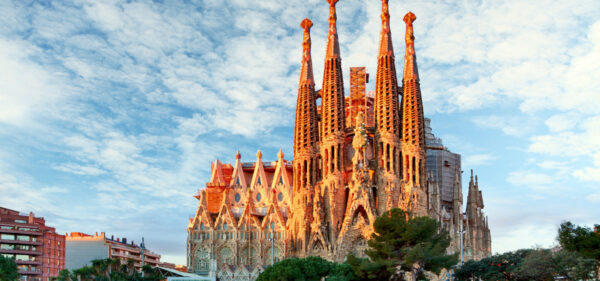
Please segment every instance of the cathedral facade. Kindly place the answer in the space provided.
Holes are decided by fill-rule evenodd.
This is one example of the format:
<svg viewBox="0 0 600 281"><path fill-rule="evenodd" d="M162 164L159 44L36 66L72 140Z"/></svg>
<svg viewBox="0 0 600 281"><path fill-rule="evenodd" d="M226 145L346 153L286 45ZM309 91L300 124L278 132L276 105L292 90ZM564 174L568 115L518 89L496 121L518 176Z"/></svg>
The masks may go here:
<svg viewBox="0 0 600 281"><path fill-rule="evenodd" d="M373 223L377 216L392 208L401 208L416 216L430 216L440 221L454 239L448 252L458 252L463 246L466 259L478 259L491 254L491 235L483 211L483 199L476 180L471 175L466 211L464 212L459 168L455 170L451 191L440 189L439 179L428 173L426 131L414 43L413 26L415 15L409 12L403 19L406 24L404 68L400 82L396 71L387 0L382 0L380 41L374 95L367 94L365 87L369 77L363 66L350 68L350 96L345 96L340 52L336 23L336 0L329 0L329 26L322 84L320 90L316 88L312 66L310 29L313 23L307 18L300 23L304 31L294 133L293 160L287 161L280 150L274 162L263 162L261 150L257 153L255 162L242 162L239 151L234 164L225 164L217 160L212 163L210 181L194 196L200 201L195 216L189 220L187 246L188 271L218 277L222 280L253 280L266 266L288 257L320 256L328 260L342 261L350 251L360 256L367 247L366 242L373 232Z"/></svg>

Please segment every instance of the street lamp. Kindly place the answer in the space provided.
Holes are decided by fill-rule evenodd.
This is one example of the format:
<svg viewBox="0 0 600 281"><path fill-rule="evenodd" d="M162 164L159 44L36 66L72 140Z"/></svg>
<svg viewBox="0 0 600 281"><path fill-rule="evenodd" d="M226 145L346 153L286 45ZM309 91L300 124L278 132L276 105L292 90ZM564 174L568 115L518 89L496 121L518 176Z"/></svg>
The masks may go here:
<svg viewBox="0 0 600 281"><path fill-rule="evenodd" d="M464 251L463 240L463 236L465 232L463 225L464 223L464 214L461 214L461 217L459 225L459 230L458 232L460 236L460 265L462 266L464 262Z"/></svg>
<svg viewBox="0 0 600 281"><path fill-rule="evenodd" d="M140 246L141 246L141 267L142 265L141 271L142 279L144 276L144 272L143 267L145 264L145 248L144 237L142 237L142 242Z"/></svg>
<svg viewBox="0 0 600 281"><path fill-rule="evenodd" d="M272 235L270 239L272 243L271 252L272 250L272 265L274 265L275 259L275 251L274 244L276 237L275 238L274 227L275 225L273 221L271 224Z"/></svg>

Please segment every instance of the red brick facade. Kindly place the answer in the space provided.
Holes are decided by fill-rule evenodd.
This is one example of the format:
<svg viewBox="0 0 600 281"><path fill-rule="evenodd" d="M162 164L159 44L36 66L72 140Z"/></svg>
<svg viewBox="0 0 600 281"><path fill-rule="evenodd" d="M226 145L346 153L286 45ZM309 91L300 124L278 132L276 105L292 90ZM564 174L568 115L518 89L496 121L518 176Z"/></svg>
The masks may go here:
<svg viewBox="0 0 600 281"><path fill-rule="evenodd" d="M44 218L34 217L34 213L25 214L21 214L17 211L4 208L0 208L0 253L6 257L14 258L19 268L19 272L24 280L41 281L49 281L51 277L57 276L59 271L65 268L65 236L56 233L53 227L46 226Z"/></svg>

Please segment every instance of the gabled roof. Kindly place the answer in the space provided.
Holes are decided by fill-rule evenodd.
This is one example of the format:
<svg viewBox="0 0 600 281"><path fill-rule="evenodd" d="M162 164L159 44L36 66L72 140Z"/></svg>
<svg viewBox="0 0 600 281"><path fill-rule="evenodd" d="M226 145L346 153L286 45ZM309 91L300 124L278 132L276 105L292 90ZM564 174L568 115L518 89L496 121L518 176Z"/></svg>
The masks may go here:
<svg viewBox="0 0 600 281"><path fill-rule="evenodd" d="M236 155L236 162L232 173L230 185L231 186L238 184L245 188L248 188L249 186L248 182L243 170L243 166L241 160L241 155L239 151L238 151Z"/></svg>
<svg viewBox="0 0 600 281"><path fill-rule="evenodd" d="M262 222L261 227L261 228L265 228L268 220L270 220L266 218L270 218L274 216L279 223L284 229L286 225L286 221L280 211L279 207L277 203L277 193L273 192L272 193L272 201L267 210L265 217Z"/></svg>
<svg viewBox="0 0 600 281"><path fill-rule="evenodd" d="M223 193L224 193L223 200L221 204L220 210L216 220L215 221L215 225L219 224L220 222L224 220L229 219L231 224L233 225L237 225L237 221L233 213L230 208L230 203L228 199L228 193L230 189L226 189Z"/></svg>
<svg viewBox="0 0 600 281"><path fill-rule="evenodd" d="M238 228L243 224L246 222L251 221L258 227L260 227L261 223L254 214L253 215L255 209L254 204L253 198L251 195L251 190L248 190L247 193L246 199L246 203L243 211L238 222Z"/></svg>
<svg viewBox="0 0 600 281"><path fill-rule="evenodd" d="M212 163L211 168L211 176L209 184L211 185L218 186L225 186L226 184L225 179L223 175L223 169L221 161L217 159Z"/></svg>
<svg viewBox="0 0 600 281"><path fill-rule="evenodd" d="M267 187L270 185L269 181L269 177L267 177L267 176L264 169L264 165L262 161L262 153L259 149L257 155L257 160L255 166L254 171L250 185L252 187L258 186L257 185L259 181L259 179L262 186Z"/></svg>
<svg viewBox="0 0 600 281"><path fill-rule="evenodd" d="M287 187L291 187L292 185L292 180L288 173L287 174L287 169L285 165L284 155L282 151L280 150L278 154L278 160L277 162L275 171L272 179L272 183L271 187L274 188L280 183L283 182L283 184Z"/></svg>

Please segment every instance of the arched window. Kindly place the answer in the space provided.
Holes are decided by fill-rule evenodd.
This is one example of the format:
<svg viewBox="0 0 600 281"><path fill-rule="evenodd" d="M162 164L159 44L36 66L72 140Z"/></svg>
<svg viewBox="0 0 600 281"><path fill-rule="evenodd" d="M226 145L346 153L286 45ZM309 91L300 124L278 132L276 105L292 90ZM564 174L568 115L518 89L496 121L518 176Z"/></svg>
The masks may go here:
<svg viewBox="0 0 600 281"><path fill-rule="evenodd" d="M203 247L201 247L196 251L195 260L195 272L203 272L208 271L209 267L209 253L207 249Z"/></svg>
<svg viewBox="0 0 600 281"><path fill-rule="evenodd" d="M201 222L200 226L200 230L204 230L204 226L205 227L203 222L202 224Z"/></svg>
<svg viewBox="0 0 600 281"><path fill-rule="evenodd" d="M224 223L223 226L223 230L227 230L228 228L228 227L227 223Z"/></svg>

